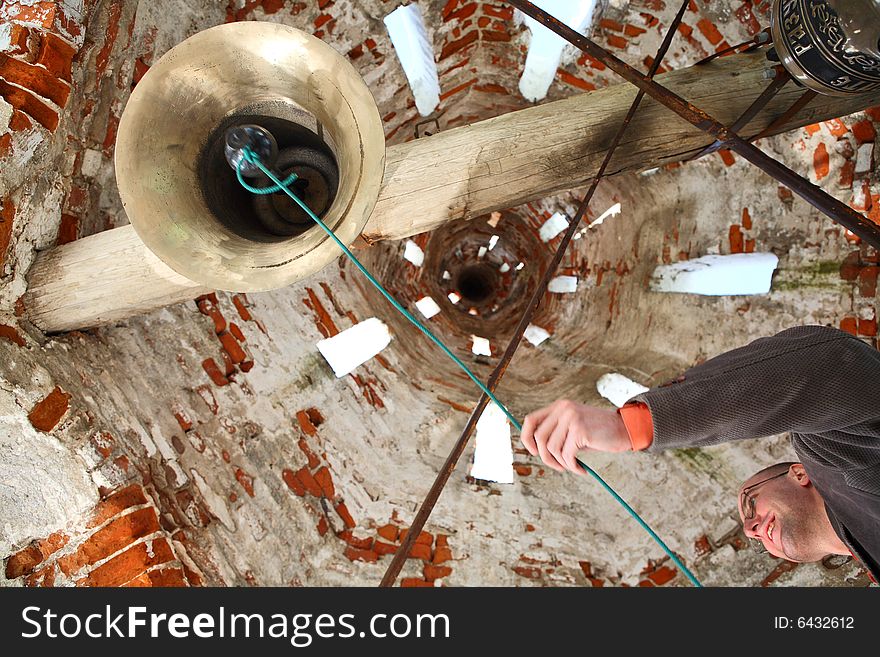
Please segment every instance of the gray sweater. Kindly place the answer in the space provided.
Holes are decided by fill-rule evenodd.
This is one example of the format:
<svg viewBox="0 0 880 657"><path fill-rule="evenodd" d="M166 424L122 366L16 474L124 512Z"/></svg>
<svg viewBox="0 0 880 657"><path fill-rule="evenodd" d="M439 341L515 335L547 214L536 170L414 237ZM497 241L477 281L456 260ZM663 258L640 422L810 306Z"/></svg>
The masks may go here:
<svg viewBox="0 0 880 657"><path fill-rule="evenodd" d="M649 451L714 444L790 432L792 445L823 500L834 529L856 557L868 568L875 580L880 581L880 352L853 336L833 328L802 325L720 355L689 370L675 382L651 390L634 398L647 404L653 417L654 439Z"/></svg>

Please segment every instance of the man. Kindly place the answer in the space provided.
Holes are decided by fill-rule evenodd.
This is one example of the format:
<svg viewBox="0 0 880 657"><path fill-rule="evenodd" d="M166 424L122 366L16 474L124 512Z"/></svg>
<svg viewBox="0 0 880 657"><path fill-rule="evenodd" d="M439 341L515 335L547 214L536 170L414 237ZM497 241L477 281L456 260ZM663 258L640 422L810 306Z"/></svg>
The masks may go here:
<svg viewBox="0 0 880 657"><path fill-rule="evenodd" d="M824 326L795 327L716 357L687 371L683 378L636 396L617 411L560 400L525 417L521 439L527 450L555 470L585 474L575 461L578 450L615 452L715 445L724 442L791 432L791 443L801 462L775 464L753 475L740 487L738 508L746 536L760 541L771 554L796 562L818 561L828 554L852 555L859 559L876 581L880 580L880 352L847 333Z"/></svg>

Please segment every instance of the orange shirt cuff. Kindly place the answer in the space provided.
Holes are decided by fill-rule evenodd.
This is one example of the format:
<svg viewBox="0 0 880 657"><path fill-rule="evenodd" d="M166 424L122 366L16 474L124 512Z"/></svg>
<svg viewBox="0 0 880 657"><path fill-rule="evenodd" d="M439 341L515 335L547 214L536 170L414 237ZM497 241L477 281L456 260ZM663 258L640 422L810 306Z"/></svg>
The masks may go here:
<svg viewBox="0 0 880 657"><path fill-rule="evenodd" d="M628 433L634 451L644 450L652 444L653 440L653 422L650 410L647 405L641 402L635 402L626 404L618 410Z"/></svg>

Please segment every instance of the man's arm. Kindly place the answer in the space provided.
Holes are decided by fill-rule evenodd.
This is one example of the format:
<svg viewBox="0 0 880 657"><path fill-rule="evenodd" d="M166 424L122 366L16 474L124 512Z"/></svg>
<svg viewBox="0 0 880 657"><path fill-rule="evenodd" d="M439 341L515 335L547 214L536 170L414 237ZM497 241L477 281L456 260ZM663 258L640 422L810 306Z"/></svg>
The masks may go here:
<svg viewBox="0 0 880 657"><path fill-rule="evenodd" d="M646 404L651 411L654 433L650 450L692 446L702 446L793 431L798 433L813 434L842 429L880 418L880 352L847 333L827 327L805 326L786 330L774 336L757 340L744 347L722 354L688 371L677 383L653 389L633 398Z"/></svg>
<svg viewBox="0 0 880 657"><path fill-rule="evenodd" d="M866 422L880 421L880 352L844 332L821 326L796 327L723 354L687 371L676 383L655 388L630 400L645 404L651 412L647 439L632 438L633 422L625 421L616 412L561 400L526 417L521 438L526 448L554 469L582 473L574 460L581 449L617 452L650 445L649 450L707 445L792 431L807 434L846 429Z"/></svg>

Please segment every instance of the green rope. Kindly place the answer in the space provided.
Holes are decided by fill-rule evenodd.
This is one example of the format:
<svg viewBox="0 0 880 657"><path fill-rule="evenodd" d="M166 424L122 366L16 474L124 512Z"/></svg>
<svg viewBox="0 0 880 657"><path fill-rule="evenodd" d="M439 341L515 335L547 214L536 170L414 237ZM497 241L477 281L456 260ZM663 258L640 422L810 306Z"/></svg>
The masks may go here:
<svg viewBox="0 0 880 657"><path fill-rule="evenodd" d="M244 157L239 163L236 173L239 181L247 190L257 194L264 194L284 191L335 242L352 262L367 278L371 283L404 317L437 345L498 407L507 417L518 431L522 432L522 425L470 369L438 338L391 295L366 269L351 251L319 217L287 187L297 178L294 173L283 182L263 165L258 155L246 147L244 151ZM578 458L577 463L599 483L639 524L657 543L686 577L697 587L703 587L698 580L665 543L624 499L594 470ZM245 160L257 166L276 185L271 188L255 188L246 183L241 174L241 166ZM263 191L269 189L275 191Z"/></svg>
<svg viewBox="0 0 880 657"><path fill-rule="evenodd" d="M248 191L257 195L267 195L276 193L282 191L287 191L289 185L296 181L298 177L296 173L291 173L283 182L267 187L255 187L246 182L241 171L241 162L236 169L236 175L239 183Z"/></svg>

